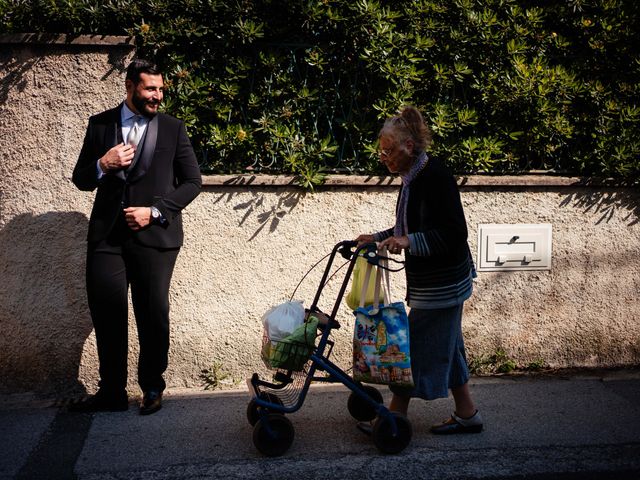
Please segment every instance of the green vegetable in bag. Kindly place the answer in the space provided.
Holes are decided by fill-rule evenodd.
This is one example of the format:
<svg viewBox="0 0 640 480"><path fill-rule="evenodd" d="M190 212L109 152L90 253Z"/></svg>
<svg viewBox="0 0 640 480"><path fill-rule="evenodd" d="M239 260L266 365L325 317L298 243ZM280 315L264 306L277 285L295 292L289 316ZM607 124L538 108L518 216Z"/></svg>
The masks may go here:
<svg viewBox="0 0 640 480"><path fill-rule="evenodd" d="M264 343L261 354L266 366L270 368L298 371L302 370L314 349L318 324L318 320L315 316L310 316L307 322L299 326L289 335L278 341L268 341Z"/></svg>

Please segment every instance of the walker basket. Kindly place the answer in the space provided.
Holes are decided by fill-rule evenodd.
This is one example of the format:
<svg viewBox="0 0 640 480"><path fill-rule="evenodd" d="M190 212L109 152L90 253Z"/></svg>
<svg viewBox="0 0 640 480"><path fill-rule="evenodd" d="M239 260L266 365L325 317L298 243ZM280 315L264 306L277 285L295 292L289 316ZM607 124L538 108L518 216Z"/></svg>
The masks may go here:
<svg viewBox="0 0 640 480"><path fill-rule="evenodd" d="M317 324L306 322L301 332L297 331L297 335L291 335L278 341L272 341L265 330L263 336L261 355L263 361L267 368L295 371L302 371L314 350L317 328Z"/></svg>

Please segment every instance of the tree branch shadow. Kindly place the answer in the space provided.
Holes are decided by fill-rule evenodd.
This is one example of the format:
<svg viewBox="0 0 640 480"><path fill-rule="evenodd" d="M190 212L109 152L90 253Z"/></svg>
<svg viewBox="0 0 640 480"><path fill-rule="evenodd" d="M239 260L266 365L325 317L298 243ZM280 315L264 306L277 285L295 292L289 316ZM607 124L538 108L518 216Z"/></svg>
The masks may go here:
<svg viewBox="0 0 640 480"><path fill-rule="evenodd" d="M253 196L248 200L233 206L233 210L238 211L244 211L243 215L239 222L239 226L245 225L252 216L255 215L259 225L256 231L250 236L249 241L253 240L264 230L268 227L269 233L273 233L279 226L286 216L291 213L302 199L306 196L306 192L297 188L294 190L284 190L276 194L277 198L277 203L269 207L267 204L265 192L268 187L259 188L246 189ZM223 193L214 200L214 205L223 202L232 202L238 191L232 191ZM228 184L232 185L250 185L251 182L243 182L236 183L232 182Z"/></svg>
<svg viewBox="0 0 640 480"><path fill-rule="evenodd" d="M629 226L637 225L640 221L640 192L638 188L628 187L623 187L615 188L605 187L596 191L589 189L578 188L566 195L559 205L563 207L573 206L582 209L585 214L599 215L596 224L607 223L611 221L616 215L620 215L623 221Z"/></svg>
<svg viewBox="0 0 640 480"><path fill-rule="evenodd" d="M8 100L9 94L12 90L16 90L20 92L24 91L28 84L28 80L24 77L38 62L40 58L36 57L26 60L17 58L13 58L9 55L3 55L0 58L0 64L1 70L6 73L0 79L0 105L6 104Z"/></svg>
<svg viewBox="0 0 640 480"><path fill-rule="evenodd" d="M250 241L257 237L260 232L269 224L269 232L272 233L277 229L280 223L284 218L288 214L297 206L301 199L305 196L305 192L294 191L292 192L285 192L278 195L278 202L267 211L257 214L257 218L260 226L249 239ZM259 194L256 202L258 207L264 203L264 194ZM249 206L249 210L245 214L241 223L247 218L254 209L254 206ZM244 208L241 206L237 206L234 209Z"/></svg>

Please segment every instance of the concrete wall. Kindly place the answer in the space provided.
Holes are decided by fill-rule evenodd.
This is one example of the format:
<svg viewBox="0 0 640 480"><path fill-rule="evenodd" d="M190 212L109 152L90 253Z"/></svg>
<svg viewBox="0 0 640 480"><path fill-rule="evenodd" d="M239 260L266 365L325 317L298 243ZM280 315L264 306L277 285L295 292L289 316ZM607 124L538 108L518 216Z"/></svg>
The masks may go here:
<svg viewBox="0 0 640 480"><path fill-rule="evenodd" d="M97 359L84 288L85 237L93 194L77 191L69 181L89 116L119 103L125 94L123 68L134 53L123 40L77 39L71 44L8 41L6 36L0 55L0 393L31 391L64 394L86 389L93 392L97 378ZM540 359L552 367L640 365L640 325L638 321L640 281L640 195L637 190L596 186L575 186L573 179L470 177L461 189L470 231L470 246L475 254L478 223L551 223L553 227L553 267L551 271L479 273L473 298L465 305L464 328L469 355L476 357L493 354L500 348L521 365ZM270 306L288 298L307 271L339 241L391 225L397 187L388 179L357 182L333 179L332 184L311 195L268 178L241 178L236 181L209 177L201 195L184 212L186 243L178 259L171 290L172 342L167 380L169 387L198 387L200 371L217 361L236 383L255 372L266 373L260 360L261 316ZM334 357L341 366L349 366L352 314L341 305ZM323 264L308 275L295 296L309 305L316 291ZM343 278L339 273L325 289L320 306L330 311ZM136 392L135 375L137 340L132 320L130 331L131 392ZM394 298L403 297L404 281L402 273L393 276Z"/></svg>

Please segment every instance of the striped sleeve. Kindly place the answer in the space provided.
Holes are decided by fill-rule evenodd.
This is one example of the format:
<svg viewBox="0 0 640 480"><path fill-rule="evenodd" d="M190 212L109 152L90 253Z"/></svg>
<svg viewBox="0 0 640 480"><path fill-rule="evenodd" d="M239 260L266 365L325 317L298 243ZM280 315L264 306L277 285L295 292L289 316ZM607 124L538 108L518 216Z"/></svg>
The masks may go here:
<svg viewBox="0 0 640 480"><path fill-rule="evenodd" d="M415 232L408 235L410 246L410 254L417 256L429 256L436 255L440 256L445 255L449 252L449 246L438 229L432 229L425 232Z"/></svg>
<svg viewBox="0 0 640 480"><path fill-rule="evenodd" d="M412 233L408 235L410 247L409 251L412 255L419 256L430 256L431 252L424 233L420 232Z"/></svg>
<svg viewBox="0 0 640 480"><path fill-rule="evenodd" d="M473 289L473 273L471 259L467 258L457 265L434 270L422 269L407 271L407 293L408 305L413 308L421 308L425 309L444 308L460 304L471 296Z"/></svg>
<svg viewBox="0 0 640 480"><path fill-rule="evenodd" d="M392 236L393 236L394 229L392 228L391 228L386 230L374 233L373 235L375 243L376 242L380 242Z"/></svg>

